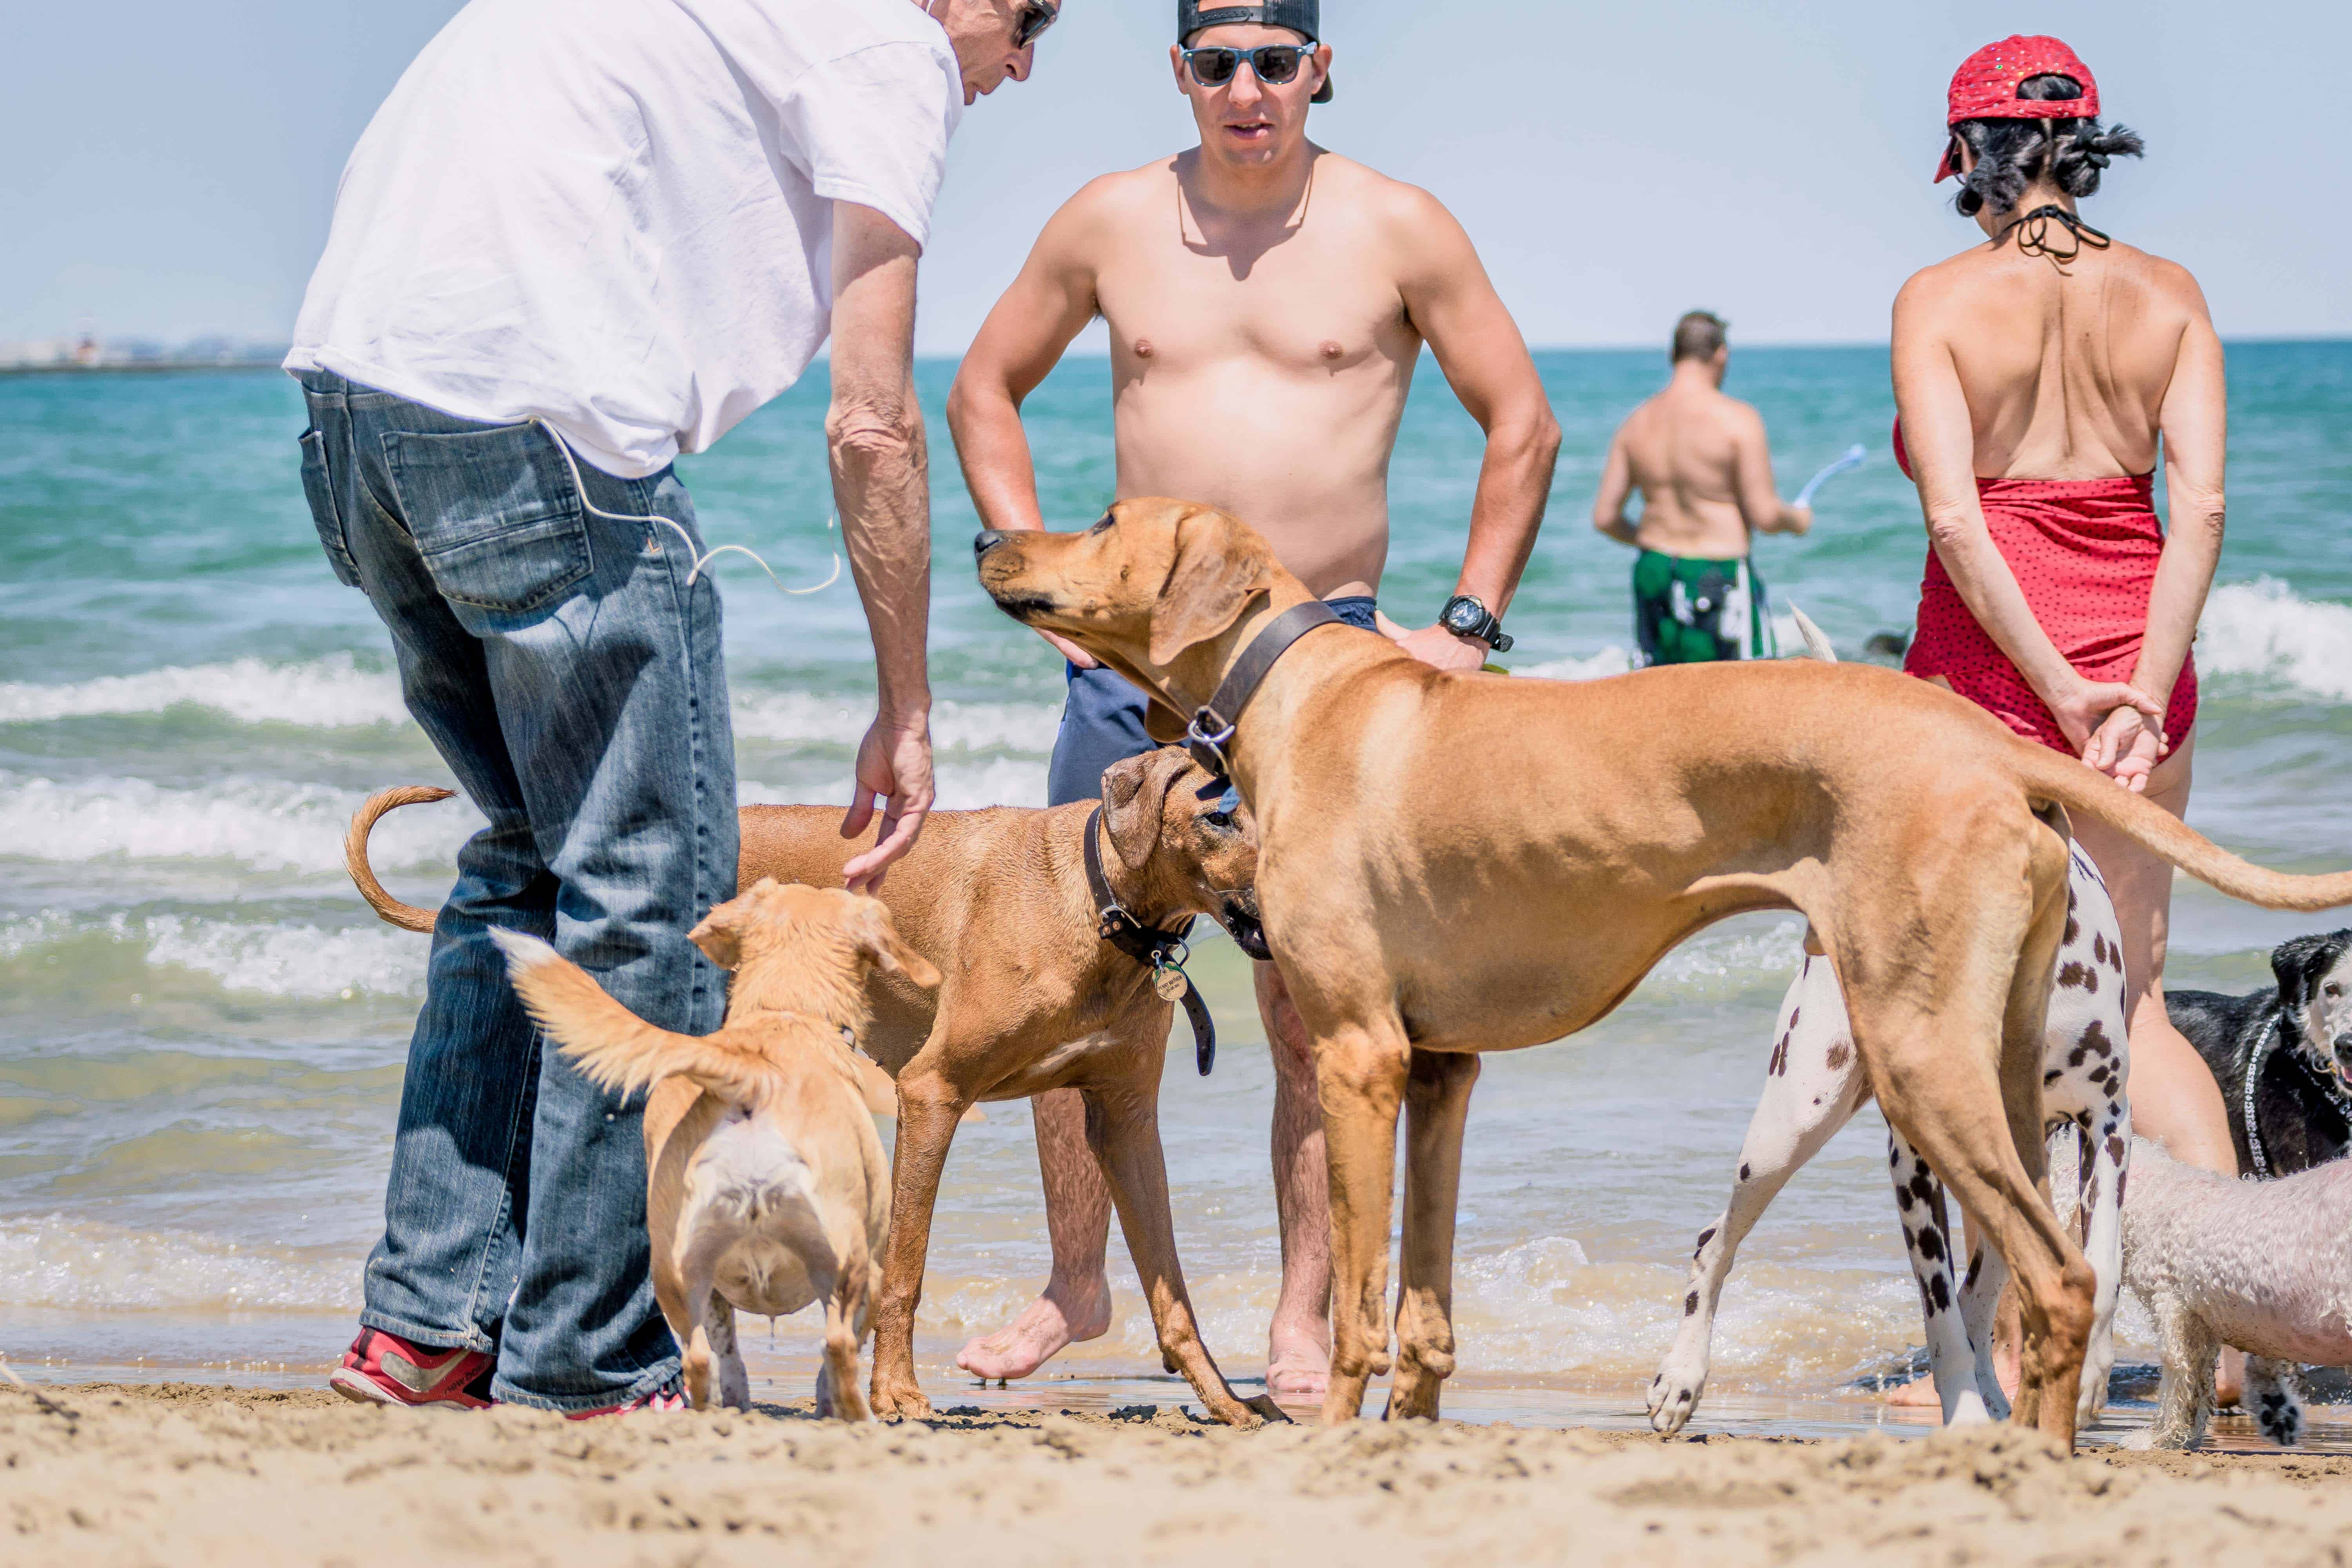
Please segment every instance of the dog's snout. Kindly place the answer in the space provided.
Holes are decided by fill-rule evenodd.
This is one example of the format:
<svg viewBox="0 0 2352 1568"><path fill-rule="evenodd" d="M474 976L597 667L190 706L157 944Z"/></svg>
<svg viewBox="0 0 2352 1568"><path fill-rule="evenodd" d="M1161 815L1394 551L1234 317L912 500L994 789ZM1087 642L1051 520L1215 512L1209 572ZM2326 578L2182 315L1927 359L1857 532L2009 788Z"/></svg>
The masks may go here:
<svg viewBox="0 0 2352 1568"><path fill-rule="evenodd" d="M983 558L993 549L1006 542L1010 535L1006 531L994 529L983 529L976 536L973 546L975 558Z"/></svg>
<svg viewBox="0 0 2352 1568"><path fill-rule="evenodd" d="M2352 1063L2352 1032L2339 1033L2333 1041L2334 1049L2348 1063Z"/></svg>

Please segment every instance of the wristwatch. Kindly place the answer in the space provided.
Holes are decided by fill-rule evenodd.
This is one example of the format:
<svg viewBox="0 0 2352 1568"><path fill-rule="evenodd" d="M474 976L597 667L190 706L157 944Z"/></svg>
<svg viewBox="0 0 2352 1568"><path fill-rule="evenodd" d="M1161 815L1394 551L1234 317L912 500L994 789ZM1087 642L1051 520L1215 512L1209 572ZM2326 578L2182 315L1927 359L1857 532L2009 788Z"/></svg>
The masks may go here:
<svg viewBox="0 0 2352 1568"><path fill-rule="evenodd" d="M1448 600L1440 613L1440 624L1454 634L1486 642L1495 652L1507 652L1515 640L1502 631L1502 622L1476 596L1457 595Z"/></svg>

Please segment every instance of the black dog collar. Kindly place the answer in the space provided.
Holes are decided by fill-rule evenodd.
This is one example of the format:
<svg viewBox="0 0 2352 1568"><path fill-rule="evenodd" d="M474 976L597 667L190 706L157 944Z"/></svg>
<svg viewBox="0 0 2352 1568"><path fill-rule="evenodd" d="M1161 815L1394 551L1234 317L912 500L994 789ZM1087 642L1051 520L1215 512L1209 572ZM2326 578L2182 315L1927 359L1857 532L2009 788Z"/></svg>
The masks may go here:
<svg viewBox="0 0 2352 1568"><path fill-rule="evenodd" d="M1187 916L1181 928L1172 931L1147 927L1118 901L1105 875L1097 835L1103 812L1098 805L1089 816L1084 832L1083 858L1091 898L1098 912L1098 935L1116 948L1151 971L1155 991L1165 1000L1181 1001L1195 1039L1197 1067L1201 1076L1209 1076L1215 1062L1216 1040L1213 1018L1183 965L1190 957L1184 938L1192 927L1193 917Z"/></svg>
<svg viewBox="0 0 2352 1568"><path fill-rule="evenodd" d="M1192 717L1184 737L1187 750L1198 764L1221 781L1231 776L1225 746L1231 742L1240 715L1276 661L1303 636L1322 625L1345 623L1321 600L1307 600L1279 615L1255 637L1209 700Z"/></svg>

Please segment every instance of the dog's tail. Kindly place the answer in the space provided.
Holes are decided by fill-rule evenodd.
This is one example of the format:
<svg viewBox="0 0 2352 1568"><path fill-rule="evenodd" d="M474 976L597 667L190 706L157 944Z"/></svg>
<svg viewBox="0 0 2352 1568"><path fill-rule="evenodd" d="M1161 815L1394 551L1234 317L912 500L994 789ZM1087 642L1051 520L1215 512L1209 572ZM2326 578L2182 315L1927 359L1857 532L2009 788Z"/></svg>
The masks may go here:
<svg viewBox="0 0 2352 1568"><path fill-rule="evenodd" d="M375 824L388 812L409 805L436 802L451 798L452 791L432 786L404 786L383 790L368 797L354 815L345 836L346 870L363 898L383 921L402 929L429 935L435 929L436 913L398 900L383 887L373 872L368 858L369 838Z"/></svg>
<svg viewBox="0 0 2352 1568"><path fill-rule="evenodd" d="M530 1015L596 1085L611 1093L634 1094L668 1077L684 1077L728 1100L745 1104L761 1104L781 1087L782 1074L770 1055L723 1030L709 1037L694 1037L661 1029L645 1022L611 997L594 980L536 937L496 928L490 933L507 956L511 981Z"/></svg>
<svg viewBox="0 0 2352 1568"><path fill-rule="evenodd" d="M2352 872L2299 875L2269 870L2227 851L2143 796L2117 785L2109 777L2041 745L2017 738L2012 751L2028 794L2039 801L2053 802L2113 827L2181 869L2231 898L2265 908L2309 912L2352 904Z"/></svg>

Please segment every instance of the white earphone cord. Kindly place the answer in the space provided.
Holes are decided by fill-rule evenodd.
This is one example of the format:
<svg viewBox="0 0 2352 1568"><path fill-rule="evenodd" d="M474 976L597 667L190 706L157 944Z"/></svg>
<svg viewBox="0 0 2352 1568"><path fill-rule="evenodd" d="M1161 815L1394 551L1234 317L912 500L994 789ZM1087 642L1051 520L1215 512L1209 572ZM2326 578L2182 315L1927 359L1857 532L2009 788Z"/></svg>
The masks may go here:
<svg viewBox="0 0 2352 1568"><path fill-rule="evenodd" d="M656 523L668 527L685 542L692 565L686 585L692 587L706 566L720 553L736 552L749 557L766 574L781 593L790 595L804 595L823 591L837 581L842 568L840 553L833 551L833 571L823 583L805 588L787 588L759 553L740 544L723 544L698 556L694 555L695 542L691 534L677 521L656 514L617 514L601 509L589 500L574 458L562 435L543 418L535 417L530 421L547 432L562 456L584 510L606 521ZM837 528L837 514L828 517L827 532Z"/></svg>

